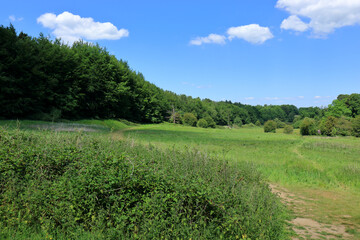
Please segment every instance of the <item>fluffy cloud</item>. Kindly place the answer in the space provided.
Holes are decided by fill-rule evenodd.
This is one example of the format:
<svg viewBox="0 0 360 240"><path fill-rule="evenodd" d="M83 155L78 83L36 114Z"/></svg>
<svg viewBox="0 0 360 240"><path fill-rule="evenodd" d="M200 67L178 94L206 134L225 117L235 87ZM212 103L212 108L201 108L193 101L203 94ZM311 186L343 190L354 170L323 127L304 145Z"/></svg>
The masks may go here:
<svg viewBox="0 0 360 240"><path fill-rule="evenodd" d="M40 16L36 21L41 24L47 28L53 29L53 34L57 37L62 39L63 41L71 43L80 39L93 40L98 40L103 39L114 40L119 39L123 37L127 37L129 34L128 30L124 29L120 29L118 30L116 26L109 22L102 23L96 22L91 18L83 18L78 15L75 15L69 12L63 12L62 14L56 15L52 13L46 13Z"/></svg>
<svg viewBox="0 0 360 240"><path fill-rule="evenodd" d="M251 24L249 25L240 26L236 27L232 27L227 30L227 34L229 35L229 39L231 40L235 38L239 38L249 42L253 44L261 44L270 39L273 38L273 34L271 32L268 27L262 27L257 24Z"/></svg>
<svg viewBox="0 0 360 240"><path fill-rule="evenodd" d="M294 30L299 32L303 32L307 30L308 30L309 27L308 24L304 23L298 16L294 15L293 15L288 18L284 20L283 21L281 24L281 28L287 30Z"/></svg>
<svg viewBox="0 0 360 240"><path fill-rule="evenodd" d="M310 19L308 27L312 29L315 35L315 36L322 37L326 36L337 28L340 28L346 26L350 26L360 24L360 0L278 0L276 6L278 8L284 9L292 15L306 18ZM289 29L297 30L295 28L300 26L295 24L291 29L290 27L291 21L288 25Z"/></svg>
<svg viewBox="0 0 360 240"><path fill-rule="evenodd" d="M18 18L14 15L10 15L9 18L10 21L13 22L17 21L21 21L24 19L22 17Z"/></svg>
<svg viewBox="0 0 360 240"><path fill-rule="evenodd" d="M190 44L193 45L201 45L205 43L223 44L227 43L226 42L226 37L221 35L215 34L211 34L206 37L198 37L190 41Z"/></svg>

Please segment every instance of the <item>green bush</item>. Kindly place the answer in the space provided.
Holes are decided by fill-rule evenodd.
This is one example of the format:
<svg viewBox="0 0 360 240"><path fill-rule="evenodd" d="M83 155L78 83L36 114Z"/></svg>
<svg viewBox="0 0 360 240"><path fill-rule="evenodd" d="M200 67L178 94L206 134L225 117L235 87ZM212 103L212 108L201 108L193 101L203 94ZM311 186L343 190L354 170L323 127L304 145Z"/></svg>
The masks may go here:
<svg viewBox="0 0 360 240"><path fill-rule="evenodd" d="M197 127L203 128L207 128L208 126L208 124L206 120L204 119L200 119L197 123Z"/></svg>
<svg viewBox="0 0 360 240"><path fill-rule="evenodd" d="M321 131L321 134L329 136L335 136L336 134L336 127L335 129L336 122L336 118L332 116L328 116L327 118L323 119L323 120L320 127Z"/></svg>
<svg viewBox="0 0 360 240"><path fill-rule="evenodd" d="M244 124L243 123L241 118L237 116L234 120L234 124L239 127L240 127Z"/></svg>
<svg viewBox="0 0 360 240"><path fill-rule="evenodd" d="M197 122L197 119L193 113L185 113L182 119L182 122L186 125L191 126L195 126Z"/></svg>
<svg viewBox="0 0 360 240"><path fill-rule="evenodd" d="M89 136L84 133L55 133L48 131L0 130L0 239L12 239L17 236L22 239L84 239L88 236L99 239L236 239L238 235L253 239L287 239L285 224L285 210L277 197L271 193L270 189L253 166L244 163L240 165L229 164L224 160L209 157L195 149L182 152L172 150L160 151L151 146L146 147L134 145L130 142L112 140L106 135Z"/></svg>
<svg viewBox="0 0 360 240"><path fill-rule="evenodd" d="M265 122L264 125L264 132L271 132L275 133L276 131L276 126L277 126L276 122L272 120L269 120Z"/></svg>
<svg viewBox="0 0 360 240"><path fill-rule="evenodd" d="M293 132L293 127L291 125L287 125L284 127L284 131L282 131L286 134L292 134Z"/></svg>
<svg viewBox="0 0 360 240"><path fill-rule="evenodd" d="M305 117L302 121L300 127L300 131L301 135L316 135L317 133L316 124L315 120L307 117Z"/></svg>
<svg viewBox="0 0 360 240"><path fill-rule="evenodd" d="M341 117L341 118L336 119L335 126L338 135L346 136L350 136L352 133L352 124L350 120L345 117Z"/></svg>
<svg viewBox="0 0 360 240"><path fill-rule="evenodd" d="M274 132L272 133L276 132L276 122L272 120L269 120L265 122L264 125L264 132Z"/></svg>
<svg viewBox="0 0 360 240"><path fill-rule="evenodd" d="M261 123L258 119L255 124L255 125L260 127L261 125Z"/></svg>
<svg viewBox="0 0 360 240"><path fill-rule="evenodd" d="M216 124L214 120L209 116L208 116L204 118L208 124L208 127L213 128L217 127L216 126Z"/></svg>
<svg viewBox="0 0 360 240"><path fill-rule="evenodd" d="M358 137L360 137L360 115L356 116L352 121L352 130L353 136Z"/></svg>
<svg viewBox="0 0 360 240"><path fill-rule="evenodd" d="M273 120L276 122L276 128L283 128L287 125L286 124L277 118Z"/></svg>
<svg viewBox="0 0 360 240"><path fill-rule="evenodd" d="M299 121L295 121L293 124L293 126L295 129L299 129L301 125L302 121L303 120L297 120Z"/></svg>

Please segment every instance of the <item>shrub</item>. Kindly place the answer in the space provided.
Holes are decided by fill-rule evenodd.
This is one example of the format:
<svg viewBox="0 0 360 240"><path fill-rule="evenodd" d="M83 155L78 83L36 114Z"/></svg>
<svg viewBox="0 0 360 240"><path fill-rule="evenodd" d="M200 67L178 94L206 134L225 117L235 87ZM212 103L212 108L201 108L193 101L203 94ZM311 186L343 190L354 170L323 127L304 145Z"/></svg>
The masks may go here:
<svg viewBox="0 0 360 240"><path fill-rule="evenodd" d="M264 127L264 132L271 132L275 133L276 131L276 126L277 126L276 122L272 120L267 120L269 121L265 122Z"/></svg>
<svg viewBox="0 0 360 240"><path fill-rule="evenodd" d="M255 125L260 127L261 125L261 123L258 119L255 124Z"/></svg>
<svg viewBox="0 0 360 240"><path fill-rule="evenodd" d="M276 128L284 128L286 124L277 118L274 120L276 123Z"/></svg>
<svg viewBox="0 0 360 240"><path fill-rule="evenodd" d="M207 128L208 126L208 124L206 120L204 119L200 119L197 123L197 127L203 128Z"/></svg>
<svg viewBox="0 0 360 240"><path fill-rule="evenodd" d="M359 115L353 119L352 122L352 128L353 136L358 137L360 137L360 115Z"/></svg>
<svg viewBox="0 0 360 240"><path fill-rule="evenodd" d="M299 129L301 125L302 121L303 120L297 120L299 121L295 121L293 124L293 126L295 129Z"/></svg>
<svg viewBox="0 0 360 240"><path fill-rule="evenodd" d="M300 126L300 131L301 135L316 135L317 131L316 128L316 124L315 120L307 117L305 118L304 118Z"/></svg>
<svg viewBox="0 0 360 240"><path fill-rule="evenodd" d="M225 161L202 154L198 150L179 152L174 150L162 151L149 147L133 145L131 142L110 140L108 136L90 136L83 133L67 133L8 131L0 128L0 233L1 239L15 239L22 231L31 235L20 239L46 239L50 238L58 239L237 239L233 236L246 236L250 239L287 239L285 225L285 211L279 200L270 190L254 167L248 164L231 165Z"/></svg>
<svg viewBox="0 0 360 240"><path fill-rule="evenodd" d="M346 117L342 117L338 119L336 119L335 126L338 135L346 136L350 136L352 133L352 126L351 121L349 121Z"/></svg>
<svg viewBox="0 0 360 240"><path fill-rule="evenodd" d="M209 116L208 116L204 118L208 124L208 127L213 128L217 127L216 126L216 124L214 120Z"/></svg>
<svg viewBox="0 0 360 240"><path fill-rule="evenodd" d="M193 113L185 113L182 119L182 122L186 125L191 126L195 126L197 122L197 119Z"/></svg>
<svg viewBox="0 0 360 240"><path fill-rule="evenodd" d="M293 127L290 125L286 125L284 128L284 133L287 134L292 134L293 132Z"/></svg>
<svg viewBox="0 0 360 240"><path fill-rule="evenodd" d="M328 116L327 118L322 121L320 128L323 135L331 136L335 136L336 132L335 124L336 120L336 118L332 116Z"/></svg>
<svg viewBox="0 0 360 240"><path fill-rule="evenodd" d="M237 116L234 120L234 124L239 127L240 127L244 124L243 123L240 117Z"/></svg>

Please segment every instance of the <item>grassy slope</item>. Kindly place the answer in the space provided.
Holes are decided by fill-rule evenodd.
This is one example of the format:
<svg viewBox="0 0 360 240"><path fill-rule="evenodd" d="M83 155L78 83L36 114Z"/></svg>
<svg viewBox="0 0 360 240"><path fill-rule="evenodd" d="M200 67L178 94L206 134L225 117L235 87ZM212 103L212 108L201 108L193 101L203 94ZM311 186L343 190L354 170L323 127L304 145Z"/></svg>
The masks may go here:
<svg viewBox="0 0 360 240"><path fill-rule="evenodd" d="M146 144L152 144L160 147L191 148L197 148L213 155L222 156L233 162L251 162L272 182L285 187L295 192L314 200L309 203L313 208L311 214L321 221L337 221L360 226L360 140L352 137L338 137L334 138L314 137L301 137L298 132L290 135L284 134L279 129L277 134L265 134L262 128L222 129L203 129L165 124L159 125L146 125L127 131L126 135ZM345 215L351 216L351 218L341 219Z"/></svg>
<svg viewBox="0 0 360 240"><path fill-rule="evenodd" d="M0 130L0 239L84 239L91 234L93 239L160 239L160 237L167 239L222 239L249 239L287 239L288 235L284 225L286 214L278 198L272 194L269 188L255 169L250 164L239 164L235 167L218 158L211 157L196 150L178 151L171 149L160 151L152 146L139 146L131 141L113 141L109 134L109 128L100 128L96 125L88 124L95 122L69 123L65 124L27 121L21 123L23 130L15 128L17 122L0 121L0 125L8 126ZM43 131L42 128L62 130L69 125L72 132ZM82 131L83 128L99 130L96 132ZM128 131L134 126L126 125ZM76 126L81 130L76 132Z"/></svg>

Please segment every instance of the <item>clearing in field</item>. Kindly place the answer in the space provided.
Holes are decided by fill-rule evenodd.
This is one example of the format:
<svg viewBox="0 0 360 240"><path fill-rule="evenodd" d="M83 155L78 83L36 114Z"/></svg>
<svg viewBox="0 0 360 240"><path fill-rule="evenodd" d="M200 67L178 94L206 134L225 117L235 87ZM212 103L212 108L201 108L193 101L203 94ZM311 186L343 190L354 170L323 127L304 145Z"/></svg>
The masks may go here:
<svg viewBox="0 0 360 240"><path fill-rule="evenodd" d="M360 216L360 141L353 137L302 137L298 133L291 134L275 133L264 133L262 128L220 129L204 129L166 124L158 125L145 125L127 130L113 133L117 135L124 136L145 144L154 145L160 148L186 149L190 148L199 150L213 156L218 156L235 164L239 162L251 162L268 179L275 193L279 194L294 213L295 219L291 222L295 231L304 238L327 239L339 238L350 239L359 238Z"/></svg>

